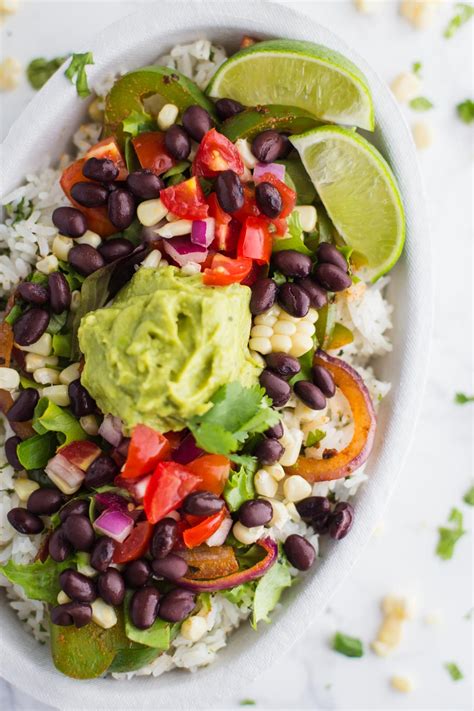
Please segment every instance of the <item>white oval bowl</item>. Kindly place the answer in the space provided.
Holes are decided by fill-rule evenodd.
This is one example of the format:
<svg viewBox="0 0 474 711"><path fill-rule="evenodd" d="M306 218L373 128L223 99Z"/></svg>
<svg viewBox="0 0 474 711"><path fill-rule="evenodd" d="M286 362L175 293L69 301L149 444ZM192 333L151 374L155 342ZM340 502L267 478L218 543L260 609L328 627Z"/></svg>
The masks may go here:
<svg viewBox="0 0 474 711"><path fill-rule="evenodd" d="M111 709L194 708L207 705L214 699L236 693L292 646L318 617L348 573L381 516L406 457L420 405L428 349L431 309L430 253L424 196L412 137L387 86L367 64L341 40L314 21L287 8L267 2L190 2L161 0L112 25L83 50L93 50L95 64L87 69L92 84L123 67L130 69L146 65L175 44L206 37L235 51L242 34L261 37L284 37L314 41L339 51L358 65L368 79L373 95L377 128L371 138L389 162L398 180L406 211L407 237L403 256L391 275L389 298L394 305L393 352L378 363L377 376L392 381L392 389L379 410L377 441L366 470L371 478L357 494L355 523L348 539L329 546L329 552L313 572L285 596L283 605L273 616L272 625L261 624L257 634L245 622L230 639L228 646L218 652L216 662L194 674L176 670L159 677L137 677L127 683L109 678L78 682L55 671L48 650L31 637L5 602L0 609L2 676L39 700L64 709L89 708ZM84 116L87 108L61 73L56 74L36 96L15 123L2 146L2 195L22 183L25 175L44 163L45 153L57 160Z"/></svg>

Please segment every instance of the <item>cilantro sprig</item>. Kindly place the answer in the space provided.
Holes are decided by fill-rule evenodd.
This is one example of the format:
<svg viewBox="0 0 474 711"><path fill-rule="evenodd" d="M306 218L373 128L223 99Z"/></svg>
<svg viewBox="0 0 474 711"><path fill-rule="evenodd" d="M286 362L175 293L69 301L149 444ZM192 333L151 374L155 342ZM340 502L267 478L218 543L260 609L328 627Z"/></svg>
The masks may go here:
<svg viewBox="0 0 474 711"><path fill-rule="evenodd" d="M69 55L64 56L59 56L48 60L43 57L39 57L31 60L26 69L26 73L28 81L33 89L38 90L45 84L63 63Z"/></svg>
<svg viewBox="0 0 474 711"><path fill-rule="evenodd" d="M420 96L411 100L409 103L410 108L416 111L423 112L429 110L434 106L432 102L427 98L422 96Z"/></svg>
<svg viewBox="0 0 474 711"><path fill-rule="evenodd" d="M458 509L454 508L451 511L448 521L454 525L450 528L446 527L439 527L439 538L435 553L443 560L448 560L452 558L454 553L454 549L457 542L465 533L463 526L463 514Z"/></svg>
<svg viewBox="0 0 474 711"><path fill-rule="evenodd" d="M445 669L447 670L453 681L458 681L464 678L463 674L456 663L452 662L448 662L444 664Z"/></svg>
<svg viewBox="0 0 474 711"><path fill-rule="evenodd" d="M345 656L357 658L363 656L364 652L362 641L358 639L344 634L340 632L336 632L332 640L332 649L337 652Z"/></svg>
<svg viewBox="0 0 474 711"><path fill-rule="evenodd" d="M459 392L455 394L455 396L454 400L456 404L466 404L472 402L474 402L474 395L469 395L469 396L464 393L460 392Z"/></svg>
<svg viewBox="0 0 474 711"><path fill-rule="evenodd" d="M65 76L70 80L72 84L75 84L78 95L82 98L85 98L91 94L88 84L86 69L86 66L94 64L93 56L92 52L87 52L85 53L76 53L72 55L70 64L65 72Z"/></svg>
<svg viewBox="0 0 474 711"><path fill-rule="evenodd" d="M456 108L458 116L464 123L469 124L474 121L474 101L471 99L466 99L466 100L458 104Z"/></svg>
<svg viewBox="0 0 474 711"><path fill-rule="evenodd" d="M471 506L474 506L474 486L471 486L469 490L467 490L463 497L463 502Z"/></svg>
<svg viewBox="0 0 474 711"><path fill-rule="evenodd" d="M466 3L457 3L455 7L457 13L453 16L445 29L443 34L445 38L449 39L453 37L463 25L469 21L474 15L474 6Z"/></svg>

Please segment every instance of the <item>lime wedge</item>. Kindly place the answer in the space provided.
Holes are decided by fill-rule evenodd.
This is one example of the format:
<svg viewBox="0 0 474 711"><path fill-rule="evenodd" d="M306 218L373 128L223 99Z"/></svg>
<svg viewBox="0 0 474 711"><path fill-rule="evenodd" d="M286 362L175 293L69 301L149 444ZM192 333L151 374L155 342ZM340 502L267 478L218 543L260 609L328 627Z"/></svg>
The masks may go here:
<svg viewBox="0 0 474 711"><path fill-rule="evenodd" d="M247 106L255 106L263 104L273 104L298 107L322 120L374 130L374 111L369 87L366 78L354 64L337 52L311 42L288 40L272 40L258 43L233 55L217 71L206 91L213 98L229 97Z"/></svg>
<svg viewBox="0 0 474 711"><path fill-rule="evenodd" d="M382 156L369 142L353 131L334 126L318 127L299 136L291 136L290 140L298 151L305 167L334 225L349 246L366 257L369 277L375 280L391 269L401 254L405 237L405 221L401 196L392 171Z"/></svg>

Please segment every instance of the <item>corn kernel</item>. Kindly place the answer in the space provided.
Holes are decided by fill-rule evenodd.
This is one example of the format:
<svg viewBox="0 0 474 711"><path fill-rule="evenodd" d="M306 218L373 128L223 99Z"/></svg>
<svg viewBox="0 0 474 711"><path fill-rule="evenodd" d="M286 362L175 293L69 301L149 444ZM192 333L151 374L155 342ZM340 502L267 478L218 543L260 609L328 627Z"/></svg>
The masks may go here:
<svg viewBox="0 0 474 711"><path fill-rule="evenodd" d="M157 123L160 130L165 131L173 125L176 121L178 117L179 111L178 107L175 105L170 103L166 103L161 109L157 116Z"/></svg>
<svg viewBox="0 0 474 711"><path fill-rule="evenodd" d="M192 225L192 221L190 220L180 219L180 220L166 224L156 230L156 234L166 239L171 238L177 236L187 235L191 233Z"/></svg>
<svg viewBox="0 0 474 711"><path fill-rule="evenodd" d="M75 313L78 309L80 305L81 301L81 294L79 290L74 290L71 295L71 304L70 308L73 313Z"/></svg>
<svg viewBox="0 0 474 711"><path fill-rule="evenodd" d="M307 315L306 315L304 320L309 322L311 323L315 323L318 319L319 315L316 309L310 308Z"/></svg>
<svg viewBox="0 0 474 711"><path fill-rule="evenodd" d="M99 247L102 242L102 238L96 233L88 229L83 235L74 241L78 244L85 244L91 246L95 248Z"/></svg>
<svg viewBox="0 0 474 711"><path fill-rule="evenodd" d="M270 340L271 342L272 350L275 352L281 352L288 353L292 347L292 341L290 337L282 335L274 334Z"/></svg>
<svg viewBox="0 0 474 711"><path fill-rule="evenodd" d="M311 337L304 334L296 333L292 340L291 347L288 352L291 355L295 357L299 357L309 351L313 346L313 342Z"/></svg>
<svg viewBox="0 0 474 711"><path fill-rule="evenodd" d="M25 368L26 372L31 373L40 368L43 368L49 366L56 366L58 363L58 358L55 356L40 356L36 354L32 353L28 353L25 358Z"/></svg>
<svg viewBox="0 0 474 711"><path fill-rule="evenodd" d="M254 543L263 535L264 531L264 527L260 526L249 528L245 526L240 522L234 524L232 531L234 536L237 540L245 545L250 545Z"/></svg>
<svg viewBox="0 0 474 711"><path fill-rule="evenodd" d="M311 495L312 490L311 486L304 478L299 475L294 475L286 478L283 484L283 490L285 498L290 502L297 502Z"/></svg>
<svg viewBox="0 0 474 711"><path fill-rule="evenodd" d="M59 383L59 375L58 371L51 368L43 367L45 368L39 368L34 371L33 376L34 380L38 383L44 385L55 385Z"/></svg>
<svg viewBox="0 0 474 711"><path fill-rule="evenodd" d="M265 355L272 352L272 345L271 341L267 338L252 338L249 342L249 348L262 354Z"/></svg>
<svg viewBox="0 0 474 711"><path fill-rule="evenodd" d="M259 495L272 498L276 495L278 488L278 484L277 482L266 469L259 469L256 473L254 477L254 485L256 490Z"/></svg>
<svg viewBox="0 0 474 711"><path fill-rule="evenodd" d="M80 377L80 363L73 363L67 367L60 372L59 377L59 382L63 384L68 385L72 382Z"/></svg>
<svg viewBox="0 0 474 711"><path fill-rule="evenodd" d="M52 336L48 333L44 333L37 341L29 346L17 346L20 350L25 352L32 353L43 356L48 356L51 354L52 346Z"/></svg>
<svg viewBox="0 0 474 711"><path fill-rule="evenodd" d="M304 320L306 319L301 319L296 328L296 329L299 334L303 334L311 337L315 332L315 327L311 322Z"/></svg>
<svg viewBox="0 0 474 711"><path fill-rule="evenodd" d="M419 96L421 88L421 81L413 72L403 72L396 77L391 83L390 87L396 99L401 103L407 103L416 97Z"/></svg>
<svg viewBox="0 0 474 711"><path fill-rule="evenodd" d="M142 262L141 265L142 268L156 268L159 266L161 259L161 252L157 249L152 250Z"/></svg>
<svg viewBox="0 0 474 711"><path fill-rule="evenodd" d="M37 270L46 275L48 275L58 270L59 263L57 258L54 254L50 254L37 262L36 265Z"/></svg>
<svg viewBox="0 0 474 711"><path fill-rule="evenodd" d="M409 693L414 690L414 685L412 680L407 677L399 675L392 676L390 681L392 688L402 693Z"/></svg>
<svg viewBox="0 0 474 711"><path fill-rule="evenodd" d="M68 392L68 386L63 384L57 385L52 385L43 389L42 395L59 406L64 407L70 404L70 400Z"/></svg>
<svg viewBox="0 0 474 711"><path fill-rule="evenodd" d="M279 460L279 463L284 467L291 466L295 464L300 453L303 441L303 432L298 428L290 428L284 427L284 433L280 441L285 450Z"/></svg>
<svg viewBox="0 0 474 711"><path fill-rule="evenodd" d="M412 131L415 144L418 149L422 150L430 147L433 142L434 138L434 133L431 125L424 121L416 122L412 127Z"/></svg>
<svg viewBox="0 0 474 711"><path fill-rule="evenodd" d="M65 604L69 602L71 602L71 598L63 591L62 590L58 593L57 598L58 605L59 604Z"/></svg>
<svg viewBox="0 0 474 711"><path fill-rule="evenodd" d="M142 225L149 227L156 225L165 217L168 211L160 199L154 199L141 202L138 206L137 211L137 218Z"/></svg>
<svg viewBox="0 0 474 711"><path fill-rule="evenodd" d="M312 232L315 230L317 222L317 213L316 208L312 205L298 205L293 209L298 213L302 229L306 232Z"/></svg>
<svg viewBox="0 0 474 711"><path fill-rule="evenodd" d="M273 334L273 329L269 326L257 325L252 328L251 333L251 338L271 338Z"/></svg>
<svg viewBox="0 0 474 711"><path fill-rule="evenodd" d="M276 463L272 465L267 465L265 468L266 470L275 481L280 482L285 476L285 472L281 464Z"/></svg>
<svg viewBox="0 0 474 711"><path fill-rule="evenodd" d="M108 629L117 624L117 616L114 608L104 602L101 598L98 598L91 603L92 611L92 621L104 629Z"/></svg>
<svg viewBox="0 0 474 711"><path fill-rule="evenodd" d="M99 426L97 419L95 415L85 415L87 416L82 416L79 420L81 426L86 433L91 436L95 436L98 434Z"/></svg>
<svg viewBox="0 0 474 711"><path fill-rule="evenodd" d="M290 517L293 522L298 523L301 521L301 517L296 508L295 503L291 502L290 502L286 504L286 508Z"/></svg>
<svg viewBox="0 0 474 711"><path fill-rule="evenodd" d="M18 478L14 480L13 486L15 491L22 502L26 502L31 494L36 490L40 488L38 483L31 480L27 478Z"/></svg>
<svg viewBox="0 0 474 711"><path fill-rule="evenodd" d="M96 97L90 104L88 108L88 113L93 122L102 123L104 115L104 112L101 106L103 100L99 97Z"/></svg>
<svg viewBox="0 0 474 711"><path fill-rule="evenodd" d="M296 333L297 329L297 325L291 321L285 320L278 320L275 324L273 328L273 334L280 335L291 336Z"/></svg>
<svg viewBox="0 0 474 711"><path fill-rule="evenodd" d="M74 240L69 237L59 234L54 238L52 245L52 253L58 260L67 261L69 252L72 248L74 244Z"/></svg>
<svg viewBox="0 0 474 711"><path fill-rule="evenodd" d="M275 499L268 499L272 505L273 513L272 518L267 525L270 527L275 527L280 530L284 528L289 519L289 513L287 507L282 502Z"/></svg>
<svg viewBox="0 0 474 711"><path fill-rule="evenodd" d="M80 558L77 562L77 568L78 572L88 577L97 577L98 571L90 565L90 558L89 554L85 554L84 559Z"/></svg>
<svg viewBox="0 0 474 711"><path fill-rule="evenodd" d="M266 312L259 315L254 318L254 324L257 325L273 326L277 321L277 316L269 314L270 313Z"/></svg>
<svg viewBox="0 0 474 711"><path fill-rule="evenodd" d="M279 315L279 320L283 320L292 322L296 324L300 321L300 318L294 316L283 310L282 309Z"/></svg>
<svg viewBox="0 0 474 711"><path fill-rule="evenodd" d="M9 91L15 89L19 84L22 74L22 67L19 61L12 57L6 57L0 64L0 91Z"/></svg>
<svg viewBox="0 0 474 711"><path fill-rule="evenodd" d="M20 384L20 380L19 373L15 369L7 367L0 367L0 388L7 390L13 390L17 388Z"/></svg>
<svg viewBox="0 0 474 711"><path fill-rule="evenodd" d="M185 619L181 626L180 632L184 638L192 642L198 642L207 632L207 622L202 616L195 615L186 619Z"/></svg>

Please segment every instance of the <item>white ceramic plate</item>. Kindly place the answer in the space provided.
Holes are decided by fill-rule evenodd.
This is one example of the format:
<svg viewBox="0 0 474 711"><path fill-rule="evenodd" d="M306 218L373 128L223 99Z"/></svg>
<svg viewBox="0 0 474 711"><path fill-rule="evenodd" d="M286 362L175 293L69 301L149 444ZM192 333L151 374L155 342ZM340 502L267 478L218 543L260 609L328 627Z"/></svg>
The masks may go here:
<svg viewBox="0 0 474 711"><path fill-rule="evenodd" d="M372 139L390 163L398 179L406 210L407 238L404 254L392 275L389 297L395 305L392 354L381 361L377 375L394 383L391 393L381 406L376 444L367 468L370 479L357 496L355 524L348 538L334 546L311 574L287 594L271 625L262 625L256 634L245 622L211 666L194 673L174 671L159 678L138 677L127 683L109 679L77 682L55 672L48 650L38 644L25 630L10 607L3 603L0 610L2 673L6 679L43 702L66 709L86 708L115 709L181 708L190 709L208 705L213 699L235 693L290 648L317 618L345 577L371 534L392 491L407 453L421 399L429 336L430 312L430 260L423 192L413 142L397 106L386 85L362 59L333 34L306 17L270 2L190 2L161 0L114 24L83 49L93 51L95 64L87 69L92 83L123 66L130 69L146 65L175 44L206 37L235 51L243 34L261 37L284 37L311 40L340 51L355 62L368 78L374 100L377 128ZM2 148L3 180L2 193L20 185L27 171L35 171L47 153L57 159L87 111L73 88L59 72L38 94L14 124Z"/></svg>

